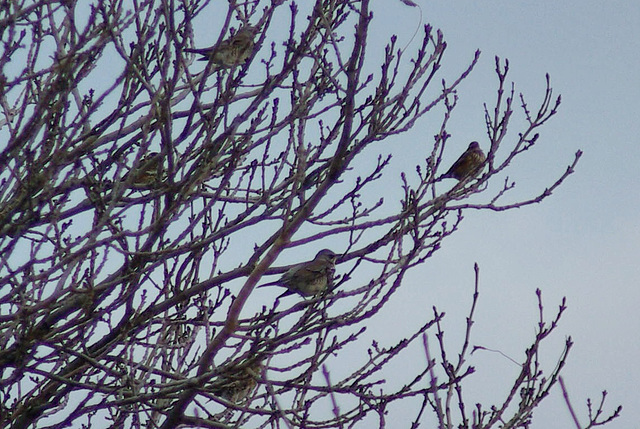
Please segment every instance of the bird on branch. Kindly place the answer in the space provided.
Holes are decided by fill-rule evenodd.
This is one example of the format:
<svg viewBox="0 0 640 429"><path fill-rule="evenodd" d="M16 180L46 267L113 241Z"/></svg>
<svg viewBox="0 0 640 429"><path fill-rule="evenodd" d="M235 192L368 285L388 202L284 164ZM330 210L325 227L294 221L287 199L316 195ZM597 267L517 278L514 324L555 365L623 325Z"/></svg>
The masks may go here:
<svg viewBox="0 0 640 429"><path fill-rule="evenodd" d="M256 27L246 26L240 29L231 37L210 48L194 49L189 48L184 50L185 52L194 53L201 55L200 61L208 61L216 65L220 68L230 68L244 63L249 57L253 51L254 45L254 39L257 31Z"/></svg>
<svg viewBox="0 0 640 429"><path fill-rule="evenodd" d="M258 286L259 288L263 287L276 285L285 287L289 289L278 298L295 293L297 293L305 297L312 296L325 291L333 285L333 280L337 255L332 251L328 249L324 249L319 251L313 260L295 265L285 272L279 280Z"/></svg>
<svg viewBox="0 0 640 429"><path fill-rule="evenodd" d="M235 366L225 369L215 381L212 386L212 393L225 399L231 402L237 403L242 402L249 397L256 387L264 366L260 360L258 360L243 366Z"/></svg>
<svg viewBox="0 0 640 429"><path fill-rule="evenodd" d="M467 149L453 164L446 173L441 176L438 180L449 178L453 178L461 181L467 178L476 176L480 171L481 167L486 159L485 155L481 149L478 142L474 141L469 144Z"/></svg>

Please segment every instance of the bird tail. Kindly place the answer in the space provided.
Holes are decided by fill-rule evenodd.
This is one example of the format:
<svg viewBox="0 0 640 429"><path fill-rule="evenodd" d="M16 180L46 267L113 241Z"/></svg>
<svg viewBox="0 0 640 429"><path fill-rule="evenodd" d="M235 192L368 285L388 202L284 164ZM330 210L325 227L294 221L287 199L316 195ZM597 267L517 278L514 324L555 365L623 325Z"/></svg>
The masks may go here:
<svg viewBox="0 0 640 429"><path fill-rule="evenodd" d="M278 281L273 281L275 282L265 283L267 284L258 285L257 288L267 287L272 286L285 287L287 287L283 285ZM276 298L276 301L280 299L281 298L294 294L295 292L287 288L287 290L286 290Z"/></svg>
<svg viewBox="0 0 640 429"><path fill-rule="evenodd" d="M275 282L271 282L264 284L256 286L256 288L259 288L271 286L283 286L277 281L273 281Z"/></svg>
<svg viewBox="0 0 640 429"><path fill-rule="evenodd" d="M287 289L281 294L277 297L276 296L276 301L277 301L282 298L291 295L293 295L295 292L291 290Z"/></svg>
<svg viewBox="0 0 640 429"><path fill-rule="evenodd" d="M194 53L202 56L197 60L200 61L209 61L209 56L211 53L211 49L204 48L200 49L194 48L184 48L183 51L189 53Z"/></svg>
<svg viewBox="0 0 640 429"><path fill-rule="evenodd" d="M208 50L200 48L201 49L195 48L184 48L183 51L189 53L194 53L204 55Z"/></svg>

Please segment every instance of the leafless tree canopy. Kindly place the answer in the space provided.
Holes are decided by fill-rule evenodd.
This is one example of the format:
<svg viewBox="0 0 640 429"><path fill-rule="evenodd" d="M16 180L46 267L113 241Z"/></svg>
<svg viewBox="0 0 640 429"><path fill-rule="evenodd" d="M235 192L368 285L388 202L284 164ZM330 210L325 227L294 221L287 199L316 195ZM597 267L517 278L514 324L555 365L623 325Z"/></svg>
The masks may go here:
<svg viewBox="0 0 640 429"><path fill-rule="evenodd" d="M434 308L417 315L422 326L393 345L362 343L367 324L401 287L407 271L429 258L457 229L466 210L505 210L543 201L572 173L580 151L561 177L550 177L548 189L516 202L508 199L514 184L508 177L510 163L538 142L538 129L555 114L560 103L549 84L538 105L531 107L508 79L508 62L496 58L496 98L485 105L486 135L477 137L488 157L479 174L460 181L439 178L448 168L442 154L462 152L468 142L453 144L447 126L458 99L457 88L477 64L479 52L457 76L443 76L439 70L447 49L442 34L426 24L407 47L389 33L384 51L371 49L374 11L368 0L318 0L314 3L282 0L189 0L0 1L0 110L0 422L13 427L318 427L384 427L396 409L415 427L528 428L534 409L554 386L572 343L569 338L553 372L543 373L537 347L555 329L565 306L545 317L539 293L540 324L509 394L485 405L466 403L461 387L474 370L466 361L472 351L471 328L478 295L478 276L464 344L455 356L447 355L439 311ZM339 255L332 289L311 298L289 297L255 306L254 296L272 296L254 287L289 269L275 261L303 262L325 247ZM385 369L413 344L424 348L425 365L408 368L401 386L387 384ZM402 171L393 166L395 152L414 151L415 163ZM397 137L416 125L425 131L423 141L406 145ZM619 415L604 416L602 403L593 407L587 428ZM185 50L206 47L217 51L208 62ZM238 42L237 34L250 28L255 39ZM416 7L405 0L397 7ZM222 47L237 49L220 55Z"/></svg>

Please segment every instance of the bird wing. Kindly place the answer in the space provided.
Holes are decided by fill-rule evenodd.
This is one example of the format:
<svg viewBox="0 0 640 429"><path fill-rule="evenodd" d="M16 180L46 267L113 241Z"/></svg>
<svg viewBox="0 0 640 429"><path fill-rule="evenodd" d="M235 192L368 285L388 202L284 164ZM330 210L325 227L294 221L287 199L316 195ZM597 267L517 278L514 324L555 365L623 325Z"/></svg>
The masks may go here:
<svg viewBox="0 0 640 429"><path fill-rule="evenodd" d="M454 174L456 173L460 170L465 168L468 163L469 165L470 157L469 150L466 150L453 164L445 174L446 175Z"/></svg>
<svg viewBox="0 0 640 429"><path fill-rule="evenodd" d="M326 264L314 262L313 260L312 262L300 265L295 271L292 275L298 278L304 279L308 281L312 281L316 279L325 275L327 269Z"/></svg>
<svg viewBox="0 0 640 429"><path fill-rule="evenodd" d="M299 264L294 266L288 270L277 280L257 286L259 288L270 286L280 286L290 288L290 284L291 280L295 277L297 272L304 268L304 264Z"/></svg>

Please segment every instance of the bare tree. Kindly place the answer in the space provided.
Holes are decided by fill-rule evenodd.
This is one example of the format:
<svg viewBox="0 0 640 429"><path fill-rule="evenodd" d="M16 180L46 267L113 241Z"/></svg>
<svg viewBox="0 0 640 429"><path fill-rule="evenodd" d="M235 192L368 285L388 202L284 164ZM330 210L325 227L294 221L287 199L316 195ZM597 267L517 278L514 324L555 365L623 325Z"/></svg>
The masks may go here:
<svg viewBox="0 0 640 429"><path fill-rule="evenodd" d="M466 210L506 210L541 202L571 174L581 154L541 193L515 203L502 203L514 184L507 179L495 190L490 186L538 141L538 129L555 114L561 99L553 96L549 81L541 104L532 108L507 80L508 62L496 58L497 98L485 107L487 159L447 189L441 157L461 148L449 143L448 121L456 106L458 86L475 67L480 52L456 78L445 81L438 73L446 48L442 34L428 25L421 30L421 42L401 50L391 35L380 64L371 63L368 47L372 13L368 0L317 0L314 4L281 0L231 0L223 7L203 0L107 1L82 2L41 0L2 3L0 202L0 395L2 423L14 427L319 427L386 426L388 414L399 408L419 427L429 410L442 428L528 427L534 409L556 383L572 343L569 338L555 370L545 375L540 367L539 345L556 327L565 305L546 323L541 300L539 329L508 395L490 406L466 404L461 387L473 370L468 364L478 279L464 343L455 359L446 354L439 310L423 315L422 327L390 346L362 344L366 325L395 294L408 270L427 260L458 227ZM323 293L250 306L257 285L292 268L274 264L282 252L297 263L326 247L338 254L336 273ZM427 113L441 124L414 149L417 169L391 169L394 152L404 150L394 137L422 123ZM382 379L388 363L399 360L410 345L423 343L425 366L408 368L408 382L397 389ZM205 51L192 26L216 18L218 39ZM360 358L336 374L330 358L347 355L352 344L359 344ZM522 114L524 127L507 133L513 114ZM616 417L602 417L602 402L589 428ZM437 354L429 349L429 335L437 339Z"/></svg>

